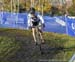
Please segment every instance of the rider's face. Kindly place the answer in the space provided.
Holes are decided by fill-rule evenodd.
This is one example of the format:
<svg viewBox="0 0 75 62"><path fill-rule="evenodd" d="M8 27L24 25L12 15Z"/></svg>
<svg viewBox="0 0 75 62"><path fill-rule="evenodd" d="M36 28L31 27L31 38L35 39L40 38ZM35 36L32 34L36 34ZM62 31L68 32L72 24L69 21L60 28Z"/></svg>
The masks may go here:
<svg viewBox="0 0 75 62"><path fill-rule="evenodd" d="M35 14L31 14L33 18L35 15Z"/></svg>

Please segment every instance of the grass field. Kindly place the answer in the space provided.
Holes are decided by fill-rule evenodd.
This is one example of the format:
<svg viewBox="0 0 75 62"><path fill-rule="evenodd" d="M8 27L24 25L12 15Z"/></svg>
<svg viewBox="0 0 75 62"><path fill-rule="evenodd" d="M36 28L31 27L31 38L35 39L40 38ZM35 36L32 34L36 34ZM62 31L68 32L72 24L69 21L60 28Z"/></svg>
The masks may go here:
<svg viewBox="0 0 75 62"><path fill-rule="evenodd" d="M75 39L74 37L70 37L70 36L64 34L60 34L54 33L44 32L43 36L46 44L42 46L42 47L44 54L41 54L39 49L38 47L34 45L34 42L32 36L31 31L24 30L12 29L6 29L0 28L0 62L47 62L45 61L50 62L54 61L57 62L55 61L60 62L64 62L62 61L68 62L71 58L75 51Z"/></svg>

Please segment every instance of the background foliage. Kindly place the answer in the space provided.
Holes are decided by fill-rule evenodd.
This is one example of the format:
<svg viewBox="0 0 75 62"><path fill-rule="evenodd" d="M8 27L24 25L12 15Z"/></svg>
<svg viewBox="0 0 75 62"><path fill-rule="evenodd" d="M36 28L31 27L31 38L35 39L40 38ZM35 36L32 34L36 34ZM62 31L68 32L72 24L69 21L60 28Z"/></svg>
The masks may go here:
<svg viewBox="0 0 75 62"><path fill-rule="evenodd" d="M31 6L31 0L19 0L19 6L18 4L18 0L13 0L12 5L12 6L11 5L11 0L2 0L2 2L4 2L2 6L0 6L1 7L5 8L2 10L11 12L11 7L12 7L12 13L13 12L27 12ZM32 0L32 4L34 1L34 5L35 9L41 13L42 13L42 10L45 15L50 14L48 15L52 14L52 10L53 11L51 8L53 7L51 1L47 0ZM53 16L54 15L63 15L65 13L66 9L66 4L61 5L63 6L59 5L55 6L55 8L57 8L54 12ZM75 0L71 0L73 1L73 3L68 9L67 7L67 11L69 15L73 15L74 17L75 13ZM40 2L40 3L39 4L39 2Z"/></svg>

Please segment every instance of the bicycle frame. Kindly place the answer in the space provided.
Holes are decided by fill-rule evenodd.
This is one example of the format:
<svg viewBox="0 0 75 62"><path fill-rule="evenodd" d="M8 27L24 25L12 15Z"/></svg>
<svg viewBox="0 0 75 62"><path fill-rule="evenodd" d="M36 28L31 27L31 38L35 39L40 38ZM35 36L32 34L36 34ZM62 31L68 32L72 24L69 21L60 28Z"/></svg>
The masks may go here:
<svg viewBox="0 0 75 62"><path fill-rule="evenodd" d="M42 55L43 53L41 42L42 40L41 41L41 36L39 31L39 27L40 27L42 26L37 26L35 27L36 33L35 31L36 40L38 41L36 41L38 44L38 46L41 52Z"/></svg>

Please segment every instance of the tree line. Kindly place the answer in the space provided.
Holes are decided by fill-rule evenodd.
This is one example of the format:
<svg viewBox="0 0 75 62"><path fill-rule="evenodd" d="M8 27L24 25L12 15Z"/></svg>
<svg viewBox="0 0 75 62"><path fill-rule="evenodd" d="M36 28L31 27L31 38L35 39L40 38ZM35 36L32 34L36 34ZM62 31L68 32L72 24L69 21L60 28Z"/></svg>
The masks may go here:
<svg viewBox="0 0 75 62"><path fill-rule="evenodd" d="M20 13L24 12L28 12L29 8L33 5L35 7L36 11L37 11L44 14L45 15L52 15L50 16L59 15L64 15L67 10L68 14L74 16L75 14L75 0L71 0L73 1L73 3L70 7L66 9L66 4L64 4L61 6L62 5L52 6L51 1L47 0L31 0L33 1L29 0L1 0L3 1L3 5L1 6L0 7L4 7L3 8L3 12L4 11L12 12L10 11L15 12L20 12ZM1 9L2 8L0 8L0 9Z"/></svg>

